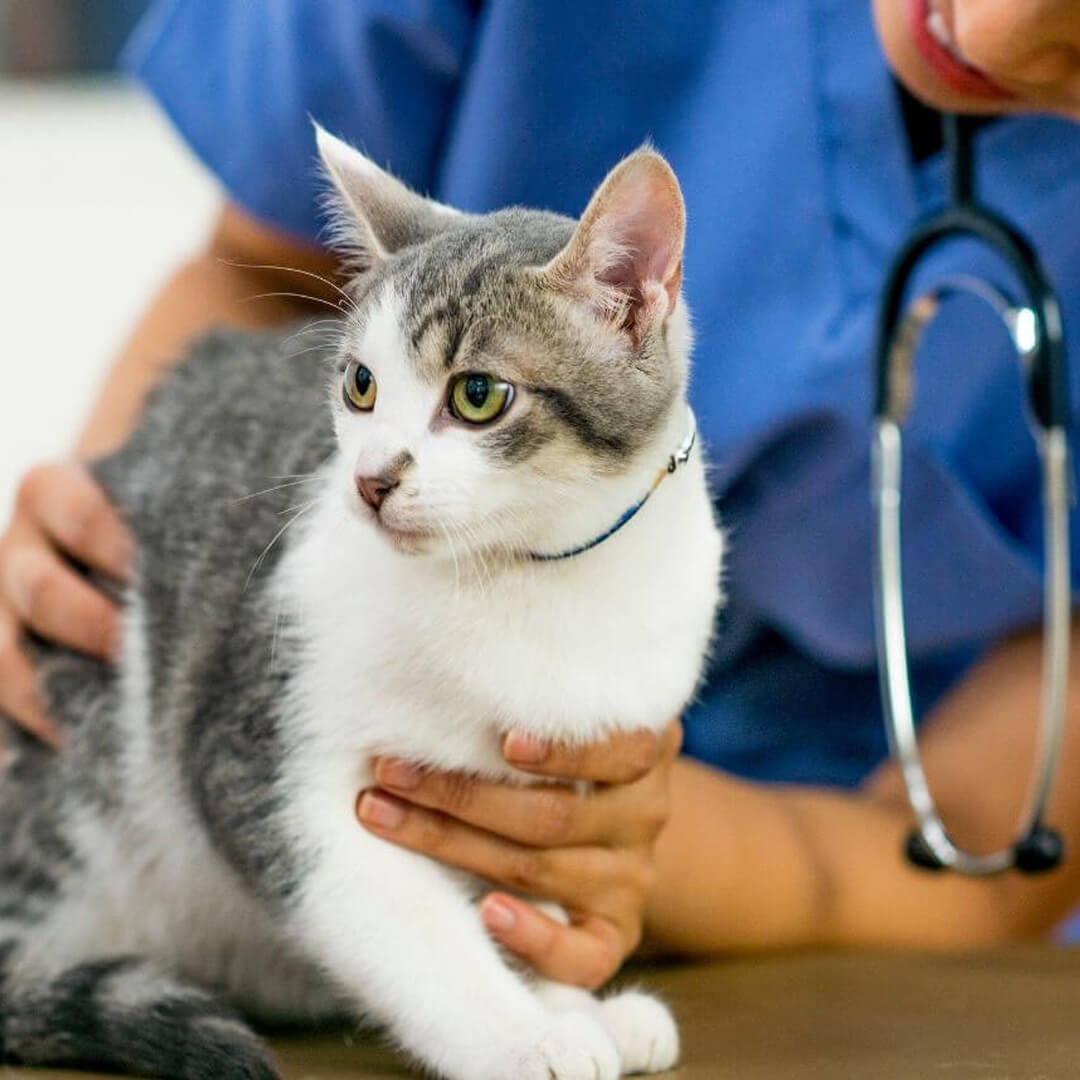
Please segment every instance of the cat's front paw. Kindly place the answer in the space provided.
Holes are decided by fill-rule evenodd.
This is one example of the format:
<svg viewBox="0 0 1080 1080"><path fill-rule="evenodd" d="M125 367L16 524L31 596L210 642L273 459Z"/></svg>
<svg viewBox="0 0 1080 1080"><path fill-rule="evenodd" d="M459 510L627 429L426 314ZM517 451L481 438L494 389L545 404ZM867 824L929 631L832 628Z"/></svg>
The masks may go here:
<svg viewBox="0 0 1080 1080"><path fill-rule="evenodd" d="M483 1080L617 1080L622 1072L619 1053L612 1039L597 1020L583 1013L565 1013L550 1018L542 1028L534 1032L495 1063L492 1071L486 1074Z"/></svg>
<svg viewBox="0 0 1080 1080"><path fill-rule="evenodd" d="M617 1045L623 1074L651 1073L672 1069L678 1063L680 1047L678 1028L668 1008L660 1000L639 991L628 991L609 998L600 1004L600 1016L602 1023Z"/></svg>

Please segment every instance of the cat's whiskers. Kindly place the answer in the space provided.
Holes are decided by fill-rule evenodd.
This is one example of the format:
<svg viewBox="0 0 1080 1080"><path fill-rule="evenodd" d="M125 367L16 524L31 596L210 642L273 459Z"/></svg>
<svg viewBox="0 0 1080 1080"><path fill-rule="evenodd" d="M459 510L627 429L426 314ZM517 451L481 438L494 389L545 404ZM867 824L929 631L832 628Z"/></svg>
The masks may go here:
<svg viewBox="0 0 1080 1080"><path fill-rule="evenodd" d="M282 340L282 345L287 346L297 339L306 334L318 332L342 338L344 334L343 322L340 318L325 317L320 319L309 322Z"/></svg>
<svg viewBox="0 0 1080 1080"><path fill-rule="evenodd" d="M522 567L531 548L520 515L507 507L478 517L469 518L466 513L473 508L466 492L462 492L451 498L445 498L436 506L427 508L432 512L432 520L445 539L455 561L456 580L460 582L464 580L455 542L459 538L464 539L467 552L466 567L471 565L475 573L475 584L486 593L494 584L497 573L504 563ZM479 532L487 525L494 525L494 537L483 538ZM529 564L530 573L536 569Z"/></svg>
<svg viewBox="0 0 1080 1080"><path fill-rule="evenodd" d="M232 505L245 502L255 498L300 485L313 482L319 478L314 474L292 478L282 478L285 482L257 491L248 494L230 501Z"/></svg>
<svg viewBox="0 0 1080 1080"><path fill-rule="evenodd" d="M283 509L277 512L279 516L297 510L305 511L311 508L319 500L316 498L307 501L307 502L283 508Z"/></svg>
<svg viewBox="0 0 1080 1080"><path fill-rule="evenodd" d="M259 299L272 298L293 298L321 304L344 315L350 309L341 301L334 302L325 298L299 292L284 290L275 290L245 297L239 302L246 303Z"/></svg>
<svg viewBox="0 0 1080 1080"><path fill-rule="evenodd" d="M244 591L249 587L253 578L273 547L277 542L291 526L318 503L319 499L315 498L295 509L295 513L275 534L252 565L245 580Z"/></svg>
<svg viewBox="0 0 1080 1080"><path fill-rule="evenodd" d="M315 468L310 472L299 474L285 474L265 476L266 479L281 481L292 480L300 480L315 479L320 477L322 468L335 456L338 450L333 450L317 463Z"/></svg>
<svg viewBox="0 0 1080 1080"><path fill-rule="evenodd" d="M461 594L461 579L460 566L452 535L446 525L440 520L436 520L435 524L443 536L451 555L454 566L455 580L455 597L459 599Z"/></svg>
<svg viewBox="0 0 1080 1080"><path fill-rule="evenodd" d="M286 357L290 360L295 360L312 352L323 351L327 350L328 346L328 342L320 342L305 348L294 352L290 352Z"/></svg>
<svg viewBox="0 0 1080 1080"><path fill-rule="evenodd" d="M455 587L459 596L463 583L463 578L457 552L456 540L460 538L464 540L464 547L467 557L466 567L471 566L478 572L487 571L475 541L475 537L464 523L451 515L446 517L436 516L434 520L446 539L455 565ZM484 592L488 583L485 578L491 576L482 572L475 580Z"/></svg>
<svg viewBox="0 0 1080 1080"><path fill-rule="evenodd" d="M462 521L458 523L461 529L465 533L481 576L478 580L482 595L486 595L494 586L495 580L495 574L487 556L490 554L490 545L485 544L478 535L477 528L488 519L482 518L477 522Z"/></svg>
<svg viewBox="0 0 1080 1080"><path fill-rule="evenodd" d="M461 522L459 525L467 540L473 553L474 561L480 573L478 583L482 596L486 597L493 584L493 576L489 565L484 553L483 545L478 544L475 530L467 522Z"/></svg>
<svg viewBox="0 0 1080 1080"><path fill-rule="evenodd" d="M357 311L357 306L353 297L333 281L315 272L294 267L270 264L248 264L225 259L219 260L228 265L238 268L246 269L283 271L287 273L292 273L315 279L335 290L346 301L353 311Z"/></svg>
<svg viewBox="0 0 1080 1080"><path fill-rule="evenodd" d="M297 331L282 343L284 347L292 347L293 343L304 344L300 339L310 335L307 339L312 344L306 344L304 348L292 348L286 353L288 360L295 360L309 353L321 350L329 351L339 349L346 338L345 322L341 319L326 318Z"/></svg>
<svg viewBox="0 0 1080 1080"><path fill-rule="evenodd" d="M500 554L507 564L514 567L516 573L532 576L536 573L537 565L529 556L532 547L522 521L521 515L511 508L506 507L482 520L496 522L498 537L494 544L495 551Z"/></svg>

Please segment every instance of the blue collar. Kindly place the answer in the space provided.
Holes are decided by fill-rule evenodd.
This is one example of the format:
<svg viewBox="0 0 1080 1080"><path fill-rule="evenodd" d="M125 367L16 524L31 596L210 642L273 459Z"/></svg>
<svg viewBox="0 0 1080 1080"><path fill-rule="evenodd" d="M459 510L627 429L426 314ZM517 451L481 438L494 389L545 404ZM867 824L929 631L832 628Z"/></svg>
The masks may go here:
<svg viewBox="0 0 1080 1080"><path fill-rule="evenodd" d="M667 475L675 473L679 466L687 462L696 441L697 432L696 421L693 411L688 408L689 420L689 430L676 450L658 472L650 487L638 501L621 514L611 526L593 539L561 552L552 554L530 553L529 557L534 561L557 561L579 555L599 545L613 535L629 522L642 508Z"/></svg>

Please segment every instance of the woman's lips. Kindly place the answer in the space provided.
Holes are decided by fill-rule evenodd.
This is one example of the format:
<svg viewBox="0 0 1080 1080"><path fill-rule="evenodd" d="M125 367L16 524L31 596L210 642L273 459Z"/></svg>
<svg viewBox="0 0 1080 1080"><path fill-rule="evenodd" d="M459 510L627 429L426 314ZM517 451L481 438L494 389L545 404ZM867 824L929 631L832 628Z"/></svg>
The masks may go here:
<svg viewBox="0 0 1080 1080"><path fill-rule="evenodd" d="M948 38L949 29L941 12L933 7L930 0L909 0L910 27L914 43L921 56L937 77L951 89L961 94L992 100L1008 100L1014 96L977 69L966 63L953 53L948 46L938 39L938 35Z"/></svg>

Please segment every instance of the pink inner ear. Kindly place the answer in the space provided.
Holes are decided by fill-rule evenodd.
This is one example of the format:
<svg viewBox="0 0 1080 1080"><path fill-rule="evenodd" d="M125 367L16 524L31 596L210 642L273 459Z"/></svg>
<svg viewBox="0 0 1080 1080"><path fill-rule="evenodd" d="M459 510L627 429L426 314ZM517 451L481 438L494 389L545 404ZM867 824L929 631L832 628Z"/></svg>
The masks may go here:
<svg viewBox="0 0 1080 1080"><path fill-rule="evenodd" d="M664 220L647 210L643 210L618 222L619 229L618 244L626 254L615 264L600 274L601 280L618 288L637 289L643 282L650 281L665 284L675 271L677 242L671 231L672 225L670 219Z"/></svg>
<svg viewBox="0 0 1080 1080"><path fill-rule="evenodd" d="M616 248L617 255L596 274L600 281L621 291L630 301L626 328L640 331L657 313L655 307L662 307L661 318L670 313L676 301L681 283L682 209L680 196L671 179L659 171L651 161L632 167L627 176L617 178L614 187L598 209L594 237Z"/></svg>

